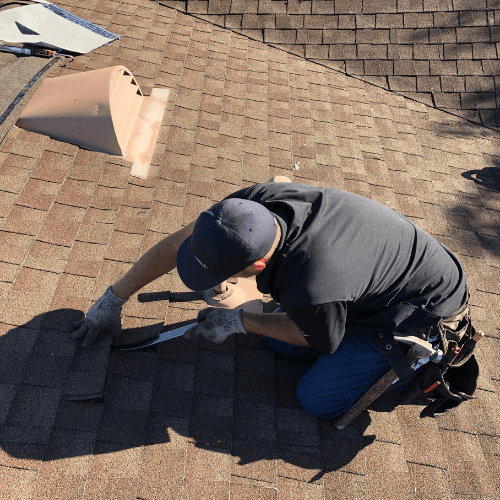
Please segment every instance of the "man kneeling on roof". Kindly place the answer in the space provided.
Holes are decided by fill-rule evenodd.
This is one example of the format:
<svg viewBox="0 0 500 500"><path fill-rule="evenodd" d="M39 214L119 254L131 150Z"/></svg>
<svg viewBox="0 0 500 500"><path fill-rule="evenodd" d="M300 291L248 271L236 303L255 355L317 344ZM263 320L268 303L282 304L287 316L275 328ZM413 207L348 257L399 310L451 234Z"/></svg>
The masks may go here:
<svg viewBox="0 0 500 500"><path fill-rule="evenodd" d="M462 267L453 253L405 217L374 201L348 192L293 183L268 182L239 190L200 214L196 220L159 242L138 260L122 279L108 288L102 297L92 306L70 338L84 338L83 347L90 345L104 329L119 330L121 309L130 296L152 281L177 267L179 275L186 286L195 291L207 290L232 277L255 277L259 292L271 295L280 306L279 312L260 314L234 309L209 308L199 312L196 325L185 333L186 338L201 335L219 343L235 332L261 335L267 347L279 353L302 358L316 358L314 364L299 382L295 393L307 413L320 418L332 418L347 411L359 397L391 367L375 340L378 332L395 332L414 335L418 331L428 335L438 324L460 310L462 320L469 318L467 281ZM456 392L473 395L478 373L476 360L472 357L454 382ZM439 411L443 413L461 402L448 399ZM403 387L410 378L398 381Z"/></svg>

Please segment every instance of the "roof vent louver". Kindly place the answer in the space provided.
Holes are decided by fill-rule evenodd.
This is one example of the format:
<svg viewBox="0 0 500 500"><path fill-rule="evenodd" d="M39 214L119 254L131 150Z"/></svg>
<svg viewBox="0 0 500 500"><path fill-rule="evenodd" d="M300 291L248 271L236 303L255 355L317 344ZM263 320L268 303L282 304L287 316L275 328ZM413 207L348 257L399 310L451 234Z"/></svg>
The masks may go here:
<svg viewBox="0 0 500 500"><path fill-rule="evenodd" d="M62 141L78 145L85 149L121 156L133 162L132 175L145 178L147 174L162 121L169 93L169 89L153 89L150 97L144 97L135 79L129 70L123 66L107 68L48 79L44 80L20 116L17 125L24 129L46 135Z"/></svg>

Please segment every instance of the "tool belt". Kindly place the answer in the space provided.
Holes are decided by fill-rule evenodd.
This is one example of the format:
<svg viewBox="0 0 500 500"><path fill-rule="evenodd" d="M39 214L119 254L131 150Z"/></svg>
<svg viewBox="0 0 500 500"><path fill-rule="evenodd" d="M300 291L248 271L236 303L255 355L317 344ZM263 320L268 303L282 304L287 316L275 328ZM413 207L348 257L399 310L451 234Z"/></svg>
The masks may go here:
<svg viewBox="0 0 500 500"><path fill-rule="evenodd" d="M404 334L417 336L426 340L438 337L440 341L443 356L425 364L410 374L411 363L404 355L399 347L387 350L387 343L384 353L383 342L378 341L379 346L400 379L412 378L403 391L400 403L406 404L418 397L427 397L433 401L421 412L420 417L436 417L441 416L455 409L463 402L472 399L477 399L473 395L476 389L479 372L479 367L474 356L474 352L477 342L483 336L482 332L475 329L471 322L468 292L465 304L449 317L443 318L436 324L426 328L407 331ZM394 344L399 345L393 338Z"/></svg>

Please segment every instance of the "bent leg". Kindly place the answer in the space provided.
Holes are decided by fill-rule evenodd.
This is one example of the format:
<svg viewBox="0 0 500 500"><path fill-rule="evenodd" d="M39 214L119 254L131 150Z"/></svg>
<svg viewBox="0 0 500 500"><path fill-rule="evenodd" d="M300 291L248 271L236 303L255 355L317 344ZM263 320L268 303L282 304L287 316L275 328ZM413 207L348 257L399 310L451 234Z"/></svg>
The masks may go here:
<svg viewBox="0 0 500 500"><path fill-rule="evenodd" d="M337 350L332 354L322 354L311 368L301 379L296 390L297 397L306 411L314 417L323 418L332 418L344 413L383 375L390 370L390 366L373 339L373 334L368 330L347 328L344 337Z"/></svg>

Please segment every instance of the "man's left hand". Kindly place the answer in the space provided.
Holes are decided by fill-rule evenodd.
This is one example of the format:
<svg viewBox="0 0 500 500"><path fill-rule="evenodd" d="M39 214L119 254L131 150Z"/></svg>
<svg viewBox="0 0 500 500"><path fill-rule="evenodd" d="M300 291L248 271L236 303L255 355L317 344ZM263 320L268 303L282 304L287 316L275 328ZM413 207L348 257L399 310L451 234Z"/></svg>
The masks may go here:
<svg viewBox="0 0 500 500"><path fill-rule="evenodd" d="M208 308L199 312L197 319L198 324L189 329L184 333L183 337L187 339L200 335L216 343L221 343L230 335L234 333L247 333L242 324L241 309Z"/></svg>

